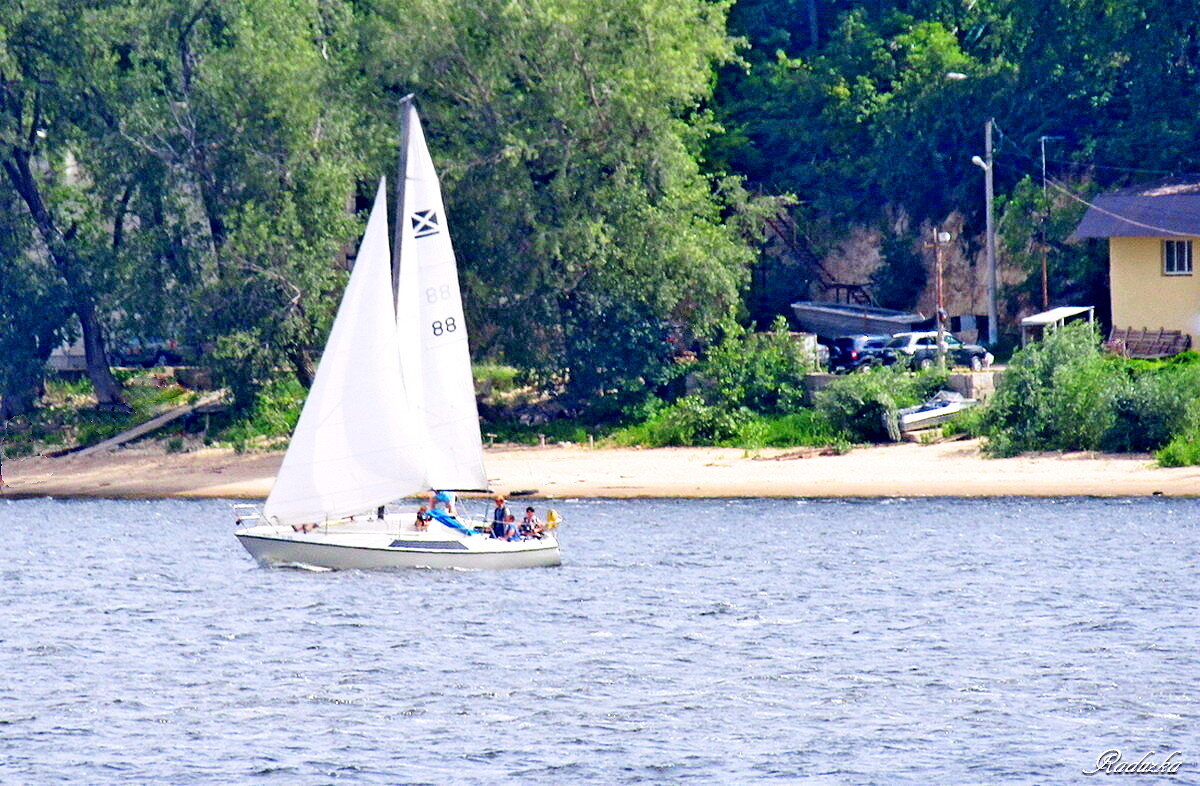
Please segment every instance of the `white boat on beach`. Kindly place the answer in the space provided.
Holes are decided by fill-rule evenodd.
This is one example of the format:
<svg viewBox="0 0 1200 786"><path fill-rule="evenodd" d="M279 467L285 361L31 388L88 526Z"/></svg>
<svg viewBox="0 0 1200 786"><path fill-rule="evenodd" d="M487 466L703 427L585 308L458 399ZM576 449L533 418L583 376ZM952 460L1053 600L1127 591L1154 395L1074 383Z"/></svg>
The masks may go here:
<svg viewBox="0 0 1200 786"><path fill-rule="evenodd" d="M385 513L388 503L432 490L484 491L488 489L456 262L448 231L439 182L412 101L406 98L402 108L403 146L394 252L389 250L386 189L381 180L360 249L310 391L271 492L261 511L239 512L237 538L259 562L345 569L420 567L470 569L496 569L559 565L560 557L556 534L511 541L490 536L481 522L465 522L440 514L419 530L414 513Z"/></svg>
<svg viewBox="0 0 1200 786"><path fill-rule="evenodd" d="M978 400L966 398L960 394L952 391L940 391L928 400L919 405L899 410L897 414L899 430L903 432L917 431L939 425L949 421L962 412L976 405Z"/></svg>

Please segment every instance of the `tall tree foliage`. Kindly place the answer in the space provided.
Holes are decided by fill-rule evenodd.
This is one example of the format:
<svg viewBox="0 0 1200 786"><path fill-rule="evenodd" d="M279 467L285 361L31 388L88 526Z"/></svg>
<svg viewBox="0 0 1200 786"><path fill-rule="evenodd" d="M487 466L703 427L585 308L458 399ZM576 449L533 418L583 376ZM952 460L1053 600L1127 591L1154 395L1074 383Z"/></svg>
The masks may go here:
<svg viewBox="0 0 1200 786"><path fill-rule="evenodd" d="M745 68L724 68L718 93L720 116L731 132L713 140L711 155L747 176L754 187L797 195L799 213L840 230L853 223L871 224L899 208L917 221L940 220L953 209L967 214L969 235L983 232L981 177L969 159L983 153L982 129L989 118L996 118L996 191L1003 198L1027 178L1040 178L1039 138L1050 135L1048 170L1084 191L1200 170L1200 136L1190 107L1200 89L1200 27L1192 5L1174 0L983 0L973 3L884 0L868 3L820 2L819 35L815 42L805 32L797 0L739 0L732 14L733 32L749 37ZM1064 246L1071 210L1055 210L1045 227L1060 234L1046 238L1059 292L1095 297L1103 276L1095 271L1094 255ZM1030 224L1029 200L1017 193L1000 225Z"/></svg>
<svg viewBox="0 0 1200 786"><path fill-rule="evenodd" d="M63 284L62 294L81 326L88 372L100 404L123 405L120 389L107 366L102 314L97 306L109 282L112 258L97 203L88 199L86 178L73 167L74 151L87 115L98 106L93 70L101 71L111 58L102 29L88 5L62 0L32 0L12 7L0 27L0 162L6 187L19 198L41 248L11 257L17 267L42 256L51 261L57 280ZM43 276L30 270L13 270L13 280L31 286ZM26 409L28 398L12 394L6 407L12 412Z"/></svg>
<svg viewBox="0 0 1200 786"><path fill-rule="evenodd" d="M696 164L699 145L713 127L699 107L710 93L712 65L733 55L723 28L725 5L694 0L622 0L598 5L575 0L500 2L418 1L381 4L372 37L381 82L395 93L415 91L427 121L431 145L443 174L455 235L471 298L468 308L487 351L500 351L513 360L565 375L577 400L618 391L638 392L662 370L674 334L705 335L736 302L748 254L744 245L722 222L712 185Z"/></svg>
<svg viewBox="0 0 1200 786"><path fill-rule="evenodd" d="M215 363L244 404L278 364L287 364L304 383L311 378L314 360L310 353L327 329L334 295L342 277L332 263L354 227L345 209L359 166L359 149L348 134L351 123L340 81L348 56L340 36L349 21L345 7L308 0L205 0L169 4L139 3L123 28L126 66L114 84L122 105L114 144L128 152L128 165L110 174L118 181L132 174L137 187L128 210L150 234L140 248L131 250L123 270L127 305L127 319L147 330L186 332L215 343ZM173 304L166 317L152 307L165 297Z"/></svg>

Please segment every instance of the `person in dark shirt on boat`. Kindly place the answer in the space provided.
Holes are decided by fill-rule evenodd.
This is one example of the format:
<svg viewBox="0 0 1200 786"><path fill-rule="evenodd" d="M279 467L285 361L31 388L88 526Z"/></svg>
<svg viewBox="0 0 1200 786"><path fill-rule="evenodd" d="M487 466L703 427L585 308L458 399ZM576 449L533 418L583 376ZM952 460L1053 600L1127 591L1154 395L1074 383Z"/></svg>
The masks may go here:
<svg viewBox="0 0 1200 786"><path fill-rule="evenodd" d="M513 517L508 508L502 495L494 498L495 503L495 507L493 511L492 532L494 538L505 538L506 523L513 521Z"/></svg>
<svg viewBox="0 0 1200 786"><path fill-rule="evenodd" d="M414 524L416 530L421 531L427 530L429 521L431 521L432 517L428 510L427 506L421 505L416 514L416 518Z"/></svg>
<svg viewBox="0 0 1200 786"><path fill-rule="evenodd" d="M544 528L543 524L536 514L534 507L527 507L520 528L520 535L524 537L535 537L540 538Z"/></svg>

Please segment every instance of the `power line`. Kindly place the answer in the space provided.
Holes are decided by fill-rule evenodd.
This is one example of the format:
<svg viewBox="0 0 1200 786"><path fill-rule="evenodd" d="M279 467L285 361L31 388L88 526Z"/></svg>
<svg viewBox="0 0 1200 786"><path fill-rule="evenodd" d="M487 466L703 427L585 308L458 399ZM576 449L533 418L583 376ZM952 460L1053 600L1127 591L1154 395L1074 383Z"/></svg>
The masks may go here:
<svg viewBox="0 0 1200 786"><path fill-rule="evenodd" d="M1047 176L1046 183L1070 198L1100 213L1111 217L1128 224L1166 235L1184 237L1192 237L1195 233L1183 232L1148 223L1135 219L1100 206L1094 202L1078 194L1053 178ZM1160 209L1159 215L1168 218L1175 218L1184 219L1193 217L1194 213L1187 211L1176 211ZM1019 166L1015 167L1024 174L1037 177L1041 173ZM1018 150L1022 156L1033 161L1033 157Z"/></svg>
<svg viewBox="0 0 1200 786"><path fill-rule="evenodd" d="M1052 178L1047 178L1047 183L1058 191L1098 212L1109 216L1134 226L1169 235L1184 237L1193 237L1192 233L1181 232L1163 227L1142 222L1099 206L1095 203L1076 194L1065 186L1059 184Z"/></svg>
<svg viewBox="0 0 1200 786"><path fill-rule="evenodd" d="M1200 172L1194 172L1128 167L1112 165L1047 158L1046 162L1075 167L1081 167L1133 173L1142 173L1172 176L1195 176L1200 177ZM1006 144L1015 153L1031 161L1039 160L1038 157L1026 152L1012 138L1000 132L1000 144Z"/></svg>

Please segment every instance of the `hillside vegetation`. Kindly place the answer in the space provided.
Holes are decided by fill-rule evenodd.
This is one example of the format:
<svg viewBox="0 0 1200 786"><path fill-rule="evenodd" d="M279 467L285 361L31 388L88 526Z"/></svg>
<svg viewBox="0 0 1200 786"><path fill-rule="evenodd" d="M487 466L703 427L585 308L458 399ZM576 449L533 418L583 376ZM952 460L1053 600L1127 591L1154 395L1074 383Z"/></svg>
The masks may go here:
<svg viewBox="0 0 1200 786"><path fill-rule="evenodd" d="M620 0L599 4L567 0L387 0L375 4L340 0L112 0L30 0L10 7L0 30L0 294L0 418L7 420L57 406L43 367L54 346L79 338L87 352L90 396L111 411L140 406L137 393L107 362L117 341L171 339L198 348L241 419L251 419L274 390L304 390L311 381L375 183L396 168L398 98L414 92L444 184L477 361L517 369L523 382L592 432L656 418L674 441L732 439L747 428L746 411L770 418L793 416L788 399L723 389L721 404L682 388L681 361L715 362L755 319L763 329L814 272L800 263L778 291L765 292L755 269L767 265L784 237L792 260L814 260L856 226L878 230L884 259L871 286L884 305L907 306L925 284L917 249L919 228L959 214L972 254L982 233L982 177L970 157L983 154L983 125L993 118L1001 261L1032 272L1049 258L1051 299L1106 304L1102 247L1065 243L1087 196L1102 189L1199 171L1200 133L1191 114L1200 79L1200 26L1192 6L1159 0L980 0L974 3L765 0ZM1004 289L1005 313L1030 299L1037 276ZM825 425L756 426L757 442L773 443L775 429L816 436Z"/></svg>

